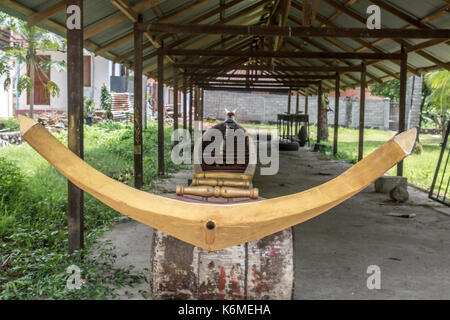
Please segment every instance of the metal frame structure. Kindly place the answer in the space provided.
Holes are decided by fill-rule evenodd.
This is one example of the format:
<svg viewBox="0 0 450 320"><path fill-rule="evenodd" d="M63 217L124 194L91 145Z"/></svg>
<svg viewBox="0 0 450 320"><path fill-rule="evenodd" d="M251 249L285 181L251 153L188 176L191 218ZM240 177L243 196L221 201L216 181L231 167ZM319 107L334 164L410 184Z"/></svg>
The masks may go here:
<svg viewBox="0 0 450 320"><path fill-rule="evenodd" d="M429 198L446 205L450 207L450 199L447 198L450 181L450 177L447 172L449 166L450 151L448 148L448 139L450 131L450 120L447 124L447 128L441 150L436 169L429 193ZM444 194L441 197L441 191L443 183L446 183ZM444 157L446 157L445 164L441 163ZM440 176L439 185L438 188L437 183ZM447 181L445 181L446 173L447 173ZM436 187L437 187L437 191L435 191ZM448 154L445 156L446 152Z"/></svg>
<svg viewBox="0 0 450 320"><path fill-rule="evenodd" d="M173 86L175 95L181 90L192 93L189 114L183 114L183 125L192 131L193 111L197 117L201 116L200 91L230 88L234 90L269 91L297 89L307 97L315 92L321 105L321 92L336 91L336 113L339 109L339 89L361 86L359 159L363 159L364 123L364 91L366 86L392 78L401 79L399 131L405 131L406 80L408 72L417 75L424 72L441 68L449 70L448 47L450 43L448 1L408 2L408 8L401 7L394 1L369 0L382 8L383 24L380 30L366 30L366 14L351 0L344 3L334 0L322 0L317 10L312 10L312 0L260 0L253 2L242 0L219 1L201 0L184 1L166 0L138 0L131 3L121 0L82 1L78 0L54 0L37 3L31 0L0 0L0 10L27 20L30 25L39 25L68 39L68 74L69 148L79 156L83 156L82 102L83 92L82 81L83 62L80 56L84 48L135 70L134 151L135 188L141 188L143 184L142 156L144 149L142 138L142 75L158 78L158 171L164 174L164 119L162 89L164 84ZM79 189L69 186L69 249L73 251L83 247L83 196ZM81 16L81 29L66 30L67 16L72 14L73 6L78 6ZM238 70L247 71L244 82L231 81L232 77L221 77ZM336 116L333 152L338 153L338 132L339 122ZM276 83L264 84L262 75L274 78ZM398 164L398 175L403 175L403 163ZM310 80L318 80L318 84L308 83L308 75ZM183 101L186 110L187 99L185 94Z"/></svg>

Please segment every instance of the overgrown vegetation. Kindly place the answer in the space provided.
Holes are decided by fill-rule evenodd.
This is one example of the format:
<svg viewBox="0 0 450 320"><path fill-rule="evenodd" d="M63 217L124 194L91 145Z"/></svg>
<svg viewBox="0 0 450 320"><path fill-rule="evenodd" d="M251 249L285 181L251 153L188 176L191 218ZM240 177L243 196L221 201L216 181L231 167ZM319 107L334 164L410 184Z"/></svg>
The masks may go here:
<svg viewBox="0 0 450 320"><path fill-rule="evenodd" d="M15 119L2 119L1 121L0 119L0 123L5 125L5 129L9 129L9 131L18 131L19 129L19 122Z"/></svg>
<svg viewBox="0 0 450 320"><path fill-rule="evenodd" d="M431 128L441 128L442 132L445 133L446 122L449 116L448 106L450 102L450 71L446 70L441 70L429 73L425 75L422 87L422 104L421 108L422 114L422 127ZM370 87L371 94L389 98L393 101L398 101L400 93L400 81L397 79L392 79L379 84L375 84Z"/></svg>
<svg viewBox="0 0 450 320"><path fill-rule="evenodd" d="M428 134L421 135L422 151L420 154L413 154L405 159L404 172L404 176L407 177L409 182L423 189L427 190L430 188L435 171L441 148L441 137ZM358 148L359 130L351 128L339 128L338 153L335 158L356 164L358 156ZM394 132L374 129L365 129L364 134L364 156L366 156L393 137ZM326 145L326 153L329 157L333 157L332 153L333 147L333 143L330 138L328 141L321 141L321 143ZM315 139L317 128L311 125L311 132L313 140ZM392 175L396 175L396 169L395 167L387 173ZM330 137L334 136L334 128L330 127Z"/></svg>
<svg viewBox="0 0 450 320"><path fill-rule="evenodd" d="M112 113L113 101L112 96L106 84L104 82L101 89L100 105L102 109L106 111L106 117L107 119L112 120L113 116Z"/></svg>
<svg viewBox="0 0 450 320"><path fill-rule="evenodd" d="M71 255L67 254L67 180L26 144L17 146L0 149L0 251L0 299L103 299L115 297L115 288L139 282L146 281L144 275L133 272L133 267L122 269L116 269L112 266L115 258L111 246L103 247L97 258L88 255L88 250L108 227L119 219L119 214L88 195L85 196L85 238L87 249ZM130 185L133 183L133 134L132 127L118 123L107 123L89 127L85 126L85 160L97 169L114 178ZM157 173L157 146L157 127L152 122L144 132L144 163L145 189L149 189ZM69 291L66 286L69 275L66 271L70 265L77 265L82 271L81 276L85 283L80 290ZM166 167L170 173L178 168L170 162L169 154L171 146L170 139L171 129L166 130ZM67 143L67 132L55 134L60 141Z"/></svg>

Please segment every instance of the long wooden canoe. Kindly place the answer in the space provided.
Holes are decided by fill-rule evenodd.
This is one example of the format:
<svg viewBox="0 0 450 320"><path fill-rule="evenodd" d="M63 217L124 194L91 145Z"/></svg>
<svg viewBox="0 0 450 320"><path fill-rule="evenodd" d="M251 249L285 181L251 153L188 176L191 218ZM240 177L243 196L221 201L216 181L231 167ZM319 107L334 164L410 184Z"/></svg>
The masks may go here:
<svg viewBox="0 0 450 320"><path fill-rule="evenodd" d="M42 156L69 180L77 186L124 215L164 232L183 241L208 250L214 251L260 239L320 215L358 193L411 153L416 139L416 128L398 135L377 149L363 160L333 180L306 191L277 198L255 202L227 205L188 203L143 192L123 184L97 171L69 150L47 131L43 126L28 118L19 115L22 137Z"/></svg>

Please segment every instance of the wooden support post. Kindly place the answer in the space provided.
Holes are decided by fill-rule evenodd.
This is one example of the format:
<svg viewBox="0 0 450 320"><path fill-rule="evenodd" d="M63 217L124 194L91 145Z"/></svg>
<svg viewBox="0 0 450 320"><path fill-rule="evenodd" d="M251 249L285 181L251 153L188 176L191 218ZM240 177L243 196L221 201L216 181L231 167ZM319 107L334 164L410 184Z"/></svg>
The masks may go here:
<svg viewBox="0 0 450 320"><path fill-rule="evenodd" d="M142 117L143 107L142 103L143 97L142 85L143 67L142 61L143 47L143 33L139 31L135 23L134 34L134 164L135 184L135 188L141 189L143 185L143 148ZM142 21L142 16L139 16L137 20Z"/></svg>
<svg viewBox="0 0 450 320"><path fill-rule="evenodd" d="M199 90L198 85L195 85L194 88L195 95L194 100L194 121L199 121L199 113L200 115L199 106Z"/></svg>
<svg viewBox="0 0 450 320"><path fill-rule="evenodd" d="M358 161L361 161L363 159L364 139L365 114L365 99L366 77L366 68L365 63L362 63L363 68L361 73L360 90L360 109L359 130L359 134L358 155Z"/></svg>
<svg viewBox="0 0 450 320"><path fill-rule="evenodd" d="M305 91L305 114L308 115L309 113L309 104L308 106L309 102L309 88L306 88Z"/></svg>
<svg viewBox="0 0 450 320"><path fill-rule="evenodd" d="M192 114L193 108L193 93L194 95L193 88L193 84L191 79L189 85L190 90L190 94L189 113L189 131L192 138L193 126L192 128L193 124Z"/></svg>
<svg viewBox="0 0 450 320"><path fill-rule="evenodd" d="M336 73L335 88L335 108L334 135L333 154L336 155L338 151L338 139L339 121L339 117L340 89L340 77L339 73Z"/></svg>
<svg viewBox="0 0 450 320"><path fill-rule="evenodd" d="M187 108L187 92L188 94L187 86L187 82L185 74L183 77L183 130L187 130L187 113L188 115Z"/></svg>
<svg viewBox="0 0 450 320"><path fill-rule="evenodd" d="M67 0L67 8L71 8L67 16L68 25L67 32L67 66L68 105L68 117L69 121L68 138L68 148L83 160L84 155L83 134L83 0ZM68 251L71 253L84 247L84 195L82 191L69 181L68 184ZM79 28L75 24L71 29L69 19L80 19ZM73 6L78 7L79 11L73 11Z"/></svg>
<svg viewBox="0 0 450 320"><path fill-rule="evenodd" d="M302 4L303 4L302 10L303 12L302 17L303 15L303 26L311 26L312 22L312 0L303 0Z"/></svg>
<svg viewBox="0 0 450 320"><path fill-rule="evenodd" d="M200 116L200 121L202 121L203 123L204 117L204 99L205 93L204 95L204 90L205 89L201 88L201 99Z"/></svg>
<svg viewBox="0 0 450 320"><path fill-rule="evenodd" d="M174 121L173 127L175 135L175 137L174 135L175 141L174 145L178 145L178 136L177 132L178 128L178 117L179 113L178 98L178 69L174 67L173 76L174 85L173 89L174 113L173 115Z"/></svg>
<svg viewBox="0 0 450 320"><path fill-rule="evenodd" d="M296 111L295 113L296 115L299 114L299 91L296 91ZM298 128L299 124L297 120L295 126L295 135L297 135L299 131L299 126Z"/></svg>
<svg viewBox="0 0 450 320"><path fill-rule="evenodd" d="M292 90L289 90L288 95L288 107L287 114L291 114L291 104Z"/></svg>
<svg viewBox="0 0 450 320"><path fill-rule="evenodd" d="M317 114L318 118L317 123L317 143L320 143L320 141L322 137L322 135L320 123L322 116L323 109L322 100L322 82L319 83L318 92L318 102L317 106L318 110Z"/></svg>
<svg viewBox="0 0 450 320"><path fill-rule="evenodd" d="M309 112L309 92L309 88L306 88L305 91L305 109L304 111L305 115L308 115L308 120L309 118L307 125L308 145L309 147L310 145L310 130L309 125L310 121Z"/></svg>
<svg viewBox="0 0 450 320"><path fill-rule="evenodd" d="M408 57L404 46L402 46L401 51L403 57L401 61L400 68L400 86L399 109L399 123L398 125L399 129L399 133L406 131L406 102L407 80L407 61ZM397 176L403 176L403 160L397 164Z"/></svg>
<svg viewBox="0 0 450 320"><path fill-rule="evenodd" d="M163 175L165 171L164 158L164 56L162 50L159 50L157 59L158 69L158 174Z"/></svg>

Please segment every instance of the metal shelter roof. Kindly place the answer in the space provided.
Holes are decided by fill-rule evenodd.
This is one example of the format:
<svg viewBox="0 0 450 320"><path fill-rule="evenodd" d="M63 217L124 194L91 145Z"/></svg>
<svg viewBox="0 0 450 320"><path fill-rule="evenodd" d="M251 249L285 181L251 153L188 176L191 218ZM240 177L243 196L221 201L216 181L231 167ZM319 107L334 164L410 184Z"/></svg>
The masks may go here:
<svg viewBox="0 0 450 320"><path fill-rule="evenodd" d="M299 0L183 0L84 0L84 23L85 47L90 50L109 59L132 67L134 51L133 42L134 20L138 14L142 14L144 22L156 22L180 24L270 25L273 21L274 15L282 15L277 7L282 2L288 3L286 17L283 21L282 26L302 26L303 3ZM408 53L408 73L417 74L440 68L450 69L450 25L449 2L440 0L397 0L393 1L371 0L313 0L318 6L312 27L347 28L364 28L366 24L368 6L376 4L381 8L381 20L382 28L423 29L449 29L449 37L445 39L373 39L344 37L340 38L322 37L294 37L284 38L280 47L275 49L294 52L358 52L391 53L399 52L402 44ZM176 34L157 32L152 34L146 33L144 39L144 73L155 78L157 65L157 47L163 42L164 48L183 49L246 50L258 45L260 50L274 50L273 37L267 37L261 42L261 37L240 35L228 35ZM55 0L0 0L0 10L37 24L59 35L65 36L65 1ZM361 60L351 59L325 59L273 58L274 71L278 65L291 66L351 66L360 64ZM381 60L367 62L367 72L368 84L393 77L399 78L399 61ZM170 83L173 62L215 64L237 61L243 65L248 64L248 59L239 59L231 57L188 57L178 56L174 58L166 58L166 81ZM359 85L358 73L348 72L341 75L342 87L354 87ZM267 58L262 58L255 63L270 62ZM333 86L324 81L324 88L329 89Z"/></svg>

